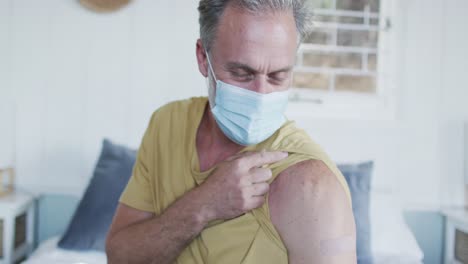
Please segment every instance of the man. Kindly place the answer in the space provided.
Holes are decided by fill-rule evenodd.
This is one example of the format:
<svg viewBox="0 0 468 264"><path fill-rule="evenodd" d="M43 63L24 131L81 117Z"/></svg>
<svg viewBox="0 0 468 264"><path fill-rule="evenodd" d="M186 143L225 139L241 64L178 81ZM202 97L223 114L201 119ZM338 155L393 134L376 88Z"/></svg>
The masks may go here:
<svg viewBox="0 0 468 264"><path fill-rule="evenodd" d="M343 177L326 155L305 133L283 117L288 98L287 94L292 80L292 72L299 40L303 37L309 16L301 0L201 0L199 5L201 38L196 45L196 56L201 74L208 78L209 98L194 98L169 104L156 111L143 138L132 176L123 194L107 239L108 263L293 263L356 263L355 228L349 191Z"/></svg>

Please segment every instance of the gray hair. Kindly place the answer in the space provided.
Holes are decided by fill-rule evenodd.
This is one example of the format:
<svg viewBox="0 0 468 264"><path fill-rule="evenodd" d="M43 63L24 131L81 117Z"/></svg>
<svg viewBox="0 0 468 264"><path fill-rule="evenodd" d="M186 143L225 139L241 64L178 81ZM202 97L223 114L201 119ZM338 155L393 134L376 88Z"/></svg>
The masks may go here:
<svg viewBox="0 0 468 264"><path fill-rule="evenodd" d="M299 35L299 42L301 42L309 32L311 25L311 20L312 14L304 0L200 0L198 9L199 13L200 37L204 46L207 51L211 49L216 33L219 21L226 7L231 3L236 5L236 6L256 14L262 12L281 11L292 10L295 19L297 31Z"/></svg>

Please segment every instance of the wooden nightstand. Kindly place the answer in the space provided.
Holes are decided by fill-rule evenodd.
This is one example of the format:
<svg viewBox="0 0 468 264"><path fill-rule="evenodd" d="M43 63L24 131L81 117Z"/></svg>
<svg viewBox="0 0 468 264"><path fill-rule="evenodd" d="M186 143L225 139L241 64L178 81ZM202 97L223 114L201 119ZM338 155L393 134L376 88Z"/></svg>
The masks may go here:
<svg viewBox="0 0 468 264"><path fill-rule="evenodd" d="M34 232L35 200L34 196L16 191L8 195L0 198L0 263L8 264L13 263L24 258L32 252L34 240Z"/></svg>
<svg viewBox="0 0 468 264"><path fill-rule="evenodd" d="M468 263L468 209L459 209L450 209L443 212L446 217L446 230L445 253L445 264L461 264Z"/></svg>

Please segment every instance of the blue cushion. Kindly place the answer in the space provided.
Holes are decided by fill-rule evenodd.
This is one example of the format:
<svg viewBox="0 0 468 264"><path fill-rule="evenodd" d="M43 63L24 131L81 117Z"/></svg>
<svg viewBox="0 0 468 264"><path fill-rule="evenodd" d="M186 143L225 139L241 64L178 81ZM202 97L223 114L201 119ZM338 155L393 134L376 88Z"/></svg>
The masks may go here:
<svg viewBox="0 0 468 264"><path fill-rule="evenodd" d="M117 207L119 198L131 175L136 156L136 151L119 145L114 144L105 139L103 142L103 147L92 178L64 235L58 244L60 248L75 250L94 250L105 251L105 239L115 211Z"/></svg>
<svg viewBox="0 0 468 264"><path fill-rule="evenodd" d="M373 162L364 162L366 163L354 164L338 165L338 167L346 179L349 186L352 198L352 202L354 217L355 217L357 237L357 252L358 264L369 264L373 263L372 257L370 235L371 230L370 221L370 200L371 178L373 167Z"/></svg>

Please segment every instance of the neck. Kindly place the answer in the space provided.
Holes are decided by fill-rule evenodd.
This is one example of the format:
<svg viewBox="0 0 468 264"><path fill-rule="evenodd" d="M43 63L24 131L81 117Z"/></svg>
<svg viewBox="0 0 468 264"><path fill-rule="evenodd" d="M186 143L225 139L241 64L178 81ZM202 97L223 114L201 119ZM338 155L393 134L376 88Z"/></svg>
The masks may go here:
<svg viewBox="0 0 468 264"><path fill-rule="evenodd" d="M236 143L229 139L223 132L219 127L211 111L209 103L206 107L203 120L205 120L204 125L204 129L203 133L205 134L207 140L204 142L211 148L223 150L229 150L234 149L239 150L243 148L243 146Z"/></svg>
<svg viewBox="0 0 468 264"><path fill-rule="evenodd" d="M198 129L196 143L198 155L200 159L200 168L202 172L210 168L216 164L223 161L241 151L244 147L235 143L228 138L224 134L217 124L208 103L205 109L202 120Z"/></svg>

